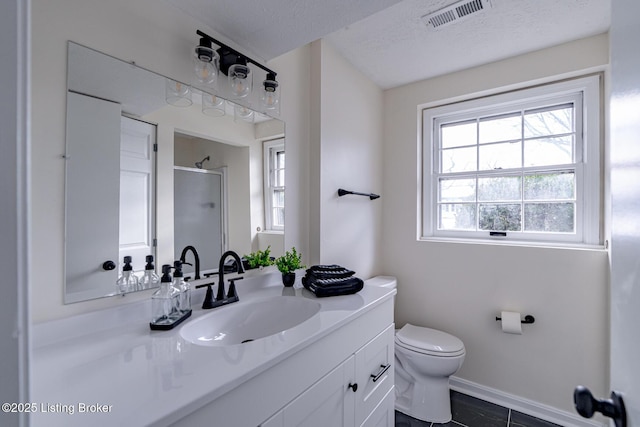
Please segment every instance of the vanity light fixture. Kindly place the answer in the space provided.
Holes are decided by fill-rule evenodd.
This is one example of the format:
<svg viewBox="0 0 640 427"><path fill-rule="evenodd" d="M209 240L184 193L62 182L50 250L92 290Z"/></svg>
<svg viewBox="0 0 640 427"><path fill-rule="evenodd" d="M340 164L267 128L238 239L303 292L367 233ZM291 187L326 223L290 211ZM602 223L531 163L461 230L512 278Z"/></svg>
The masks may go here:
<svg viewBox="0 0 640 427"><path fill-rule="evenodd" d="M247 107L238 104L234 104L234 118L237 123L240 120L251 123L254 122L255 116L254 111Z"/></svg>
<svg viewBox="0 0 640 427"><path fill-rule="evenodd" d="M263 89L261 95L261 103L263 107L269 110L277 109L279 105L280 100L280 96L279 83L275 80L275 75L271 73L267 73L267 76L263 83Z"/></svg>
<svg viewBox="0 0 640 427"><path fill-rule="evenodd" d="M260 86L260 92L255 94L255 98L259 103L258 108L272 115L279 115L280 101L280 86L276 79L277 73L251 58L246 56L234 49L197 29L197 34L200 38L200 43L196 49L196 55L202 63L201 56L208 65L217 66L220 72L227 76L227 87L229 98L237 100L244 104L252 105L250 99L254 97L253 86L253 74L252 67L256 67L266 72L266 77ZM196 71L201 73L201 69L197 64ZM214 52L213 45L219 46ZM217 57L210 54L212 51ZM212 60L208 61L209 56Z"/></svg>
<svg viewBox="0 0 640 427"><path fill-rule="evenodd" d="M218 96L211 94L203 92L202 95L202 113L209 116L214 117L219 117L225 115L225 100Z"/></svg>
<svg viewBox="0 0 640 427"><path fill-rule="evenodd" d="M194 60L194 69L196 82L207 87L215 89L217 85L217 81L219 65L218 66L219 57L218 53L212 49L211 41L208 38L202 37L199 44L195 49Z"/></svg>
<svg viewBox="0 0 640 427"><path fill-rule="evenodd" d="M192 91L190 86L180 82L170 79L166 79L166 102L171 105L179 107L188 107L192 105Z"/></svg>

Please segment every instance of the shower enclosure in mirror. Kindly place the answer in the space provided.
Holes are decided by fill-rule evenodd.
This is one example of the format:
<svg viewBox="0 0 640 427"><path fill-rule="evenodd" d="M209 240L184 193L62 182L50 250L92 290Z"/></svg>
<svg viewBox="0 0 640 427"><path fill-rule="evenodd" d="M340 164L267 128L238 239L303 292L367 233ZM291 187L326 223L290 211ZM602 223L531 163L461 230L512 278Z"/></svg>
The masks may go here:
<svg viewBox="0 0 640 427"><path fill-rule="evenodd" d="M154 255L156 269L177 259L185 246L192 245L198 250L203 273L216 271L220 252L231 248L242 255L271 246L275 255L284 248L284 235L280 232L265 232L264 147L271 141L284 138L284 123L254 112L251 122L234 116L234 104L216 101L218 109L213 116L210 111L214 94L204 93L189 86L69 41L68 46L67 129L65 202L65 304L117 294L116 282L122 269L124 256L131 256L133 270L139 274L144 270L146 255ZM167 103L167 87L189 87L191 104L179 107ZM192 177L207 178L207 190L196 191L200 183L190 181ZM184 266L187 275L194 267Z"/></svg>

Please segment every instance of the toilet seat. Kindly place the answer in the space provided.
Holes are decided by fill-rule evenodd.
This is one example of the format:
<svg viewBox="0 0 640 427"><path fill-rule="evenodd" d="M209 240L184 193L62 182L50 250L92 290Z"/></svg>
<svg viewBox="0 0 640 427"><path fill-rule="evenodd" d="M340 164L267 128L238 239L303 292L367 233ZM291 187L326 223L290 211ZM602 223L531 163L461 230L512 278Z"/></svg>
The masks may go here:
<svg viewBox="0 0 640 427"><path fill-rule="evenodd" d="M462 341L456 337L447 333L438 330L406 324L404 327L397 331L395 338L395 343L401 348L422 354L441 357L453 357L462 355L466 352Z"/></svg>

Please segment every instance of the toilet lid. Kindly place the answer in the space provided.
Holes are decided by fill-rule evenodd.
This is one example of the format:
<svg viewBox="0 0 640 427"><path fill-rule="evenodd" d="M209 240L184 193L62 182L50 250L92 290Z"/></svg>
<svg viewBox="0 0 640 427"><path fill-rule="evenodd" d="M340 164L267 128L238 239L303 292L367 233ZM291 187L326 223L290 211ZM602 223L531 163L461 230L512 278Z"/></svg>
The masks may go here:
<svg viewBox="0 0 640 427"><path fill-rule="evenodd" d="M404 345L409 349L420 352L440 354L444 356L452 356L464 351L464 345L462 341L456 337L447 333L438 330L406 324L404 327L397 331L396 336L396 340L400 345Z"/></svg>

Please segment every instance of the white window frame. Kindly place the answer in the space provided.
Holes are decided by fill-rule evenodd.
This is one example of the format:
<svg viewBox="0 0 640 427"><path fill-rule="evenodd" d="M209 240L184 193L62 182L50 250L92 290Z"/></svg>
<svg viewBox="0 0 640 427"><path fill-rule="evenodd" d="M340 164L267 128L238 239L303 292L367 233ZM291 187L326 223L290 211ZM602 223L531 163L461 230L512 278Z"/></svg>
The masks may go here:
<svg viewBox="0 0 640 427"><path fill-rule="evenodd" d="M265 222L265 230L269 231L284 232L284 226L274 224L272 215L273 209L273 193L277 190L284 190L285 186L274 186L273 183L275 159L276 152L285 151L284 138L279 138L274 140L264 141L263 146L263 159L264 163L263 167L264 175L264 200Z"/></svg>
<svg viewBox="0 0 640 427"><path fill-rule="evenodd" d="M424 240L437 239L462 239L473 241L507 242L597 246L602 246L602 176L601 154L603 136L601 130L601 75L599 74L484 97L443 104L422 110L422 186L421 221L419 237ZM534 108L561 103L568 99L579 100L583 101L575 103L576 137L575 154L576 190L575 233L507 232L507 236L491 236L488 231L437 230L438 217L437 208L439 166L439 125L494 114L506 113L515 109ZM534 168L542 170L555 168ZM507 169L503 175L510 175Z"/></svg>

